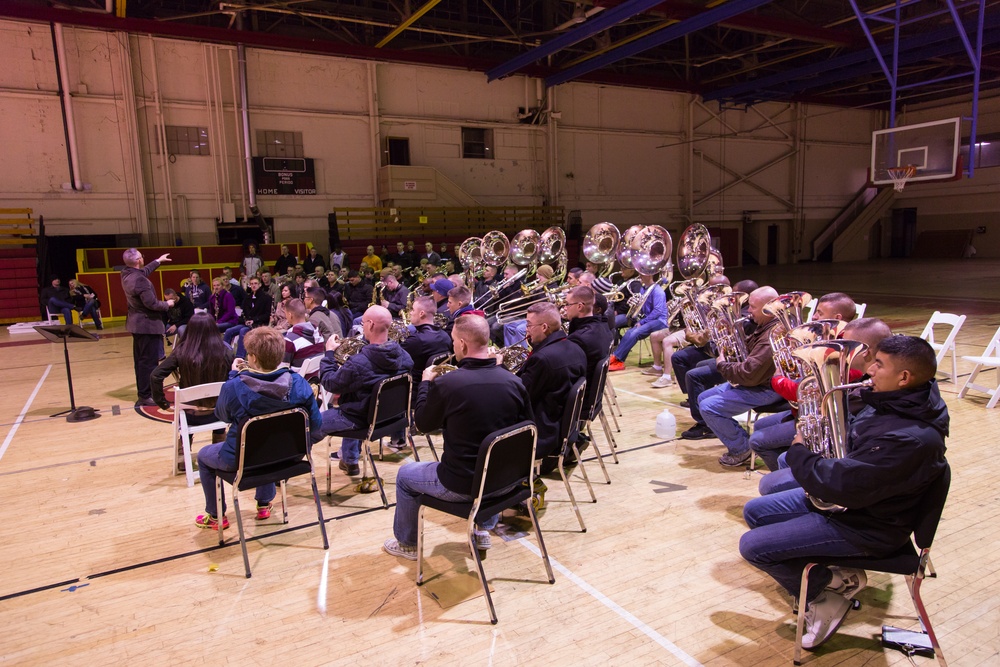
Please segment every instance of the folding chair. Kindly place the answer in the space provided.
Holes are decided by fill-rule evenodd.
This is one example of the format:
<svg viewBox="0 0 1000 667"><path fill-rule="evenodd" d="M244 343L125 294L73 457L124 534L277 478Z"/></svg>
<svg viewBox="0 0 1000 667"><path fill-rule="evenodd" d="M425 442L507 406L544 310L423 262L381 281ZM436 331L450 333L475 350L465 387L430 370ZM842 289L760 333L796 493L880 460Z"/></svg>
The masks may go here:
<svg viewBox="0 0 1000 667"><path fill-rule="evenodd" d="M926 325L920 337L928 342L937 353L938 372L946 375L951 382L957 384L957 356L955 342L957 334L966 320L966 316L935 311ZM951 327L943 343L935 343L934 332L935 325L941 325ZM950 351L952 362L952 373L941 370L941 364Z"/></svg>
<svg viewBox="0 0 1000 667"><path fill-rule="evenodd" d="M930 638L938 662L942 667L946 667L946 662L926 609L920 596L920 587L925 576L937 577L935 572L929 572L929 553L947 497L951 479L950 467L946 467L943 473L925 492L918 514L921 518L913 534L915 544L908 542L891 555L881 558L803 559L797 562L804 566L800 588L799 600L804 601L807 594L809 573L813 566L835 566L904 575L910 595L922 626ZM796 632L796 642L793 661L795 665L801 665L802 638L807 604L798 604Z"/></svg>
<svg viewBox="0 0 1000 667"><path fill-rule="evenodd" d="M318 521L325 549L330 549L311 456L309 415L303 408L295 408L274 413L252 417L244 423L241 433L240 447L237 453L237 471L218 471L216 481L217 506L221 515L222 504L223 480L232 485L239 536L247 578L251 578L251 573L242 518L239 503L239 492L266 484L280 482L282 509L282 524L288 524L286 480L301 475L310 474L313 496L316 506ZM220 545L224 544L223 520L220 515L218 527Z"/></svg>
<svg viewBox="0 0 1000 667"><path fill-rule="evenodd" d="M450 502L426 495L419 496L416 584L423 585L424 509L428 507L461 518L467 518L467 543L477 566L477 570L488 606L492 625L498 622L480 554L474 540L475 525L530 498L533 487L535 451L537 432L533 423L526 421L492 433L485 438L480 448L469 502ZM554 575L533 506L529 501L527 505L550 584L555 583Z"/></svg>
<svg viewBox="0 0 1000 667"><path fill-rule="evenodd" d="M571 388L566 397L566 403L560 429L560 437L561 447L558 459L558 469L581 528L581 532L586 532L586 528L565 470L565 459L568 454L573 454L586 484L591 497L591 502L596 503L596 498L577 446L575 441L578 440L580 419L586 395L586 379L581 377Z"/></svg>
<svg viewBox="0 0 1000 667"><path fill-rule="evenodd" d="M745 423L744 427L748 434L752 434L757 420L764 414L772 414L782 412L791 408L789 404L784 398L770 404L751 409L744 413L735 417L738 423L741 418L745 418ZM751 455L746 472L745 478L749 479L755 467L757 456L756 452L751 451Z"/></svg>
<svg viewBox="0 0 1000 667"><path fill-rule="evenodd" d="M963 385L958 395L959 398L964 398L970 389L985 393L991 397L986 406L989 410L995 407L1000 396L1000 378L998 378L997 388L975 384L975 380L982 370L996 369L1000 368L1000 328L998 328L981 356L962 356L963 360L969 361L975 364L972 372Z"/></svg>
<svg viewBox="0 0 1000 667"><path fill-rule="evenodd" d="M814 317L814 312L816 307L818 303L818 298L813 298L810 302L803 307L806 316L804 322L811 322Z"/></svg>
<svg viewBox="0 0 1000 667"><path fill-rule="evenodd" d="M600 419L615 463L618 463L614 438L603 409L603 394L608 373L609 357L607 357L596 366L591 378L588 377L586 397L582 411L579 431L587 433L593 447L607 484L611 483L603 458L593 434L591 424L594 419Z"/></svg>
<svg viewBox="0 0 1000 667"><path fill-rule="evenodd" d="M856 310L855 319L860 319L864 317L866 312L867 304L865 303L856 303Z"/></svg>
<svg viewBox="0 0 1000 667"><path fill-rule="evenodd" d="M192 453L192 434L227 428L228 423L217 420L207 424L197 425L189 425L186 409L197 409L196 401L218 397L224 382L202 384L184 388L174 388L174 404L173 435L174 441L173 454L174 460L173 475L179 474L179 466L183 463L188 487L192 487L194 483L194 475ZM179 436L182 444L182 454L178 455L176 447L176 441Z"/></svg>
<svg viewBox="0 0 1000 667"><path fill-rule="evenodd" d="M362 428L333 432L326 434L333 437L357 439L362 441L362 480L358 488L361 493L370 493L373 480L377 486L384 508L388 509L389 505L384 490L383 482L377 471L371 451L370 443L404 429L408 440L411 391L411 377L407 372L379 382L371 396L369 406L368 425ZM332 460L328 454L327 461L327 496L332 494ZM367 476L367 467L370 463L372 470L372 477ZM328 453L332 453L332 444L328 444Z"/></svg>

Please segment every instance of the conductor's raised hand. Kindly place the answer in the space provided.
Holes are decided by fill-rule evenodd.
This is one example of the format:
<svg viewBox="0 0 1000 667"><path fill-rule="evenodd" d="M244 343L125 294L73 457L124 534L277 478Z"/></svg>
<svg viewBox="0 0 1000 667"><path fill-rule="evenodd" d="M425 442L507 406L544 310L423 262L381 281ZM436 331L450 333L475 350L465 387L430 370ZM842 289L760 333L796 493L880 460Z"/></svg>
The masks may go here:
<svg viewBox="0 0 1000 667"><path fill-rule="evenodd" d="M170 257L169 258L169 253L165 253L159 257L156 261L162 264L163 263L172 261Z"/></svg>

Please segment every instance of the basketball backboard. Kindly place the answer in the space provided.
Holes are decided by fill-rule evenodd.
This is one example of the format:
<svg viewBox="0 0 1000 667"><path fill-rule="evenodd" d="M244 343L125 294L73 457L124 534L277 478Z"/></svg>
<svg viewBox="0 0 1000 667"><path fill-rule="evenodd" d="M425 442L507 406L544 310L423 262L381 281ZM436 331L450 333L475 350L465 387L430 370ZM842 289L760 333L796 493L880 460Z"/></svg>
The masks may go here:
<svg viewBox="0 0 1000 667"><path fill-rule="evenodd" d="M895 183L888 170L900 167L914 166L915 171L908 182L949 180L955 177L959 168L960 129L961 119L957 117L946 119L874 131L872 141L872 152L870 177L872 185L889 185Z"/></svg>

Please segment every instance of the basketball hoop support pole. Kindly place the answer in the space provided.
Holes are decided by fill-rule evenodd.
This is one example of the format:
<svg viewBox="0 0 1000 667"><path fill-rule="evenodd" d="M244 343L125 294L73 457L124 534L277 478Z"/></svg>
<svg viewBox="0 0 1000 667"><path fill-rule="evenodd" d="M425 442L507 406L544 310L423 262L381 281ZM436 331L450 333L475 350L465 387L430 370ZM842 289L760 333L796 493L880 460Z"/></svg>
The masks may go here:
<svg viewBox="0 0 1000 667"><path fill-rule="evenodd" d="M871 12L860 10L856 0L849 0L853 10L875 56L890 86L891 93L890 106L890 128L896 127L897 98L900 91L926 86L957 78L971 77L973 82L970 113L962 119L970 123L970 156L963 168L970 179L974 171L978 116L978 110L985 11L985 0L961 3L963 9L972 6L976 7L975 23L970 25L962 21L955 0L944 0L946 8L933 10L922 15L903 19L901 11L904 6L915 6L914 0L895 0L893 5ZM971 68L960 73L930 79L902 86L898 84L900 53L900 33L903 26L938 16L949 13ZM869 21L883 25L888 24L893 27L893 46L891 54L891 62L887 63L869 27Z"/></svg>

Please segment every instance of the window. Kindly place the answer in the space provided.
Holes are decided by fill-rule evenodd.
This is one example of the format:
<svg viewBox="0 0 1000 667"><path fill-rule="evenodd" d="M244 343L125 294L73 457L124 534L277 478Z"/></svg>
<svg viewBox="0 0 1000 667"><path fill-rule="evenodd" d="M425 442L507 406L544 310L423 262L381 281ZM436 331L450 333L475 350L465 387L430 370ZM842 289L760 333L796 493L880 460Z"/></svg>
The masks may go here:
<svg viewBox="0 0 1000 667"><path fill-rule="evenodd" d="M210 151L207 128L165 125L164 130L166 137L166 153L170 155L210 155ZM160 137L156 135L156 153L162 153L159 143Z"/></svg>
<svg viewBox="0 0 1000 667"><path fill-rule="evenodd" d="M493 159L493 131L490 129L462 127L462 154L463 158Z"/></svg>
<svg viewBox="0 0 1000 667"><path fill-rule="evenodd" d="M257 154L260 157L304 157L302 132L290 131L256 130Z"/></svg>
<svg viewBox="0 0 1000 667"><path fill-rule="evenodd" d="M975 169L990 167L1000 166L1000 135L995 134L977 135L976 151L974 152L976 160L974 166ZM969 151L968 138L964 138L960 150L963 166L967 167L969 164Z"/></svg>

